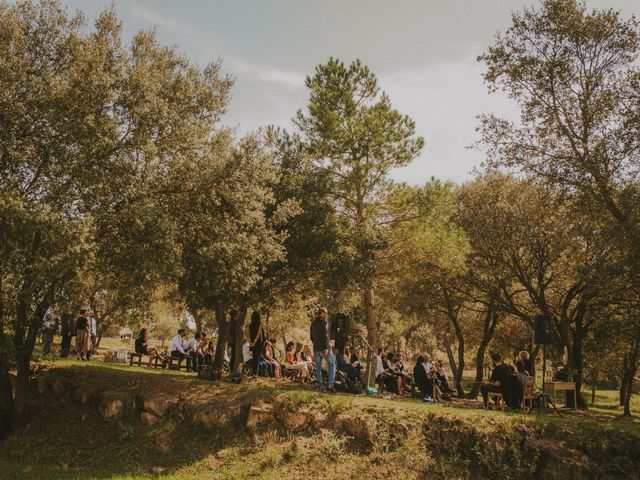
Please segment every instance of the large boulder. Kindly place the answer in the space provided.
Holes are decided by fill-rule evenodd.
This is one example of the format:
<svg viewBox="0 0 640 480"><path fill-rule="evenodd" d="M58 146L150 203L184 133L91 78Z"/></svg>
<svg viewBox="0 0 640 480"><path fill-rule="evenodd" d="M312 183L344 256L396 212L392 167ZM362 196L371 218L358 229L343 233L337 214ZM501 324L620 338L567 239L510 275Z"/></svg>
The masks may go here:
<svg viewBox="0 0 640 480"><path fill-rule="evenodd" d="M278 416L285 429L291 432L295 432L308 427L313 423L315 416L314 412L306 408L302 408L297 410L289 411L286 410L279 412Z"/></svg>
<svg viewBox="0 0 640 480"><path fill-rule="evenodd" d="M247 427L264 426L272 426L275 422L275 414L273 405L261 402L250 406L246 423Z"/></svg>
<svg viewBox="0 0 640 480"><path fill-rule="evenodd" d="M345 431L354 437L361 440L370 440L373 427L369 424L364 416L356 415L351 415L344 413L337 416L335 422L336 427Z"/></svg>
<svg viewBox="0 0 640 480"><path fill-rule="evenodd" d="M148 412L142 412L140 417L142 422L146 425L151 425L155 424L158 420L158 417L152 413Z"/></svg>
<svg viewBox="0 0 640 480"><path fill-rule="evenodd" d="M126 409L130 408L133 404L133 397L129 392L115 391L105 391L100 396L98 407L100 414L107 420L119 418L123 415Z"/></svg>
<svg viewBox="0 0 640 480"><path fill-rule="evenodd" d="M239 405L229 406L214 404L206 404L195 407L190 414L192 422L206 429L211 429L223 426L229 423L233 417L239 414Z"/></svg>
<svg viewBox="0 0 640 480"><path fill-rule="evenodd" d="M83 404L85 404L96 399L101 389L97 386L86 386L81 384L75 389L74 396L75 400Z"/></svg>
<svg viewBox="0 0 640 480"><path fill-rule="evenodd" d="M164 416L170 409L174 407L178 404L178 399L166 396L154 396L149 398L143 398L143 410L154 414L157 416Z"/></svg>

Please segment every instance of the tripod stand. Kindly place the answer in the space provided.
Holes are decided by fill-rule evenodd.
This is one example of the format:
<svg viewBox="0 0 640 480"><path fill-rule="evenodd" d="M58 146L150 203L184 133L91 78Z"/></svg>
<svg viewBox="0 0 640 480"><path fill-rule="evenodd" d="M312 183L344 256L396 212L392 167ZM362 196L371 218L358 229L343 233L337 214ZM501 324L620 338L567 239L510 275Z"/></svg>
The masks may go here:
<svg viewBox="0 0 640 480"><path fill-rule="evenodd" d="M544 392L539 392L536 399L538 404L537 411L537 415L540 415L542 410L543 406L550 404L553 408L556 413L562 418L562 415L555 403L554 399L549 396Z"/></svg>

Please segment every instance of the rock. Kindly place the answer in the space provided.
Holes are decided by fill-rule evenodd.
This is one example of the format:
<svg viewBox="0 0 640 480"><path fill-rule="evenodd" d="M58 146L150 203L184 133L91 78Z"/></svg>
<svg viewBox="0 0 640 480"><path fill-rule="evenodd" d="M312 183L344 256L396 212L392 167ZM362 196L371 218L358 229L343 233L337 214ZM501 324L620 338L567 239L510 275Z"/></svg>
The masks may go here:
<svg viewBox="0 0 640 480"><path fill-rule="evenodd" d="M131 406L133 401L132 395L127 392L113 391L106 391L101 394L98 406L100 414L107 420L121 417L125 410Z"/></svg>
<svg viewBox="0 0 640 480"><path fill-rule="evenodd" d="M51 386L54 394L59 397L61 397L65 394L66 390L66 386L62 379L58 378L54 378L51 382Z"/></svg>
<svg viewBox="0 0 640 480"><path fill-rule="evenodd" d="M85 404L93 400L99 395L100 389L95 386L91 387L87 387L80 385L74 393L75 400L83 404Z"/></svg>
<svg viewBox="0 0 640 480"><path fill-rule="evenodd" d="M169 432L160 432L155 438L155 442L157 447L161 452L166 454L171 452L171 438Z"/></svg>
<svg viewBox="0 0 640 480"><path fill-rule="evenodd" d="M155 424L158 420L158 417L152 413L146 412L142 412L141 415L141 421L146 425L151 425Z"/></svg>
<svg viewBox="0 0 640 480"><path fill-rule="evenodd" d="M198 424L206 429L210 429L222 426L230 421L233 416L238 413L238 412L220 405L209 404L203 405L196 408L191 415L192 422Z"/></svg>
<svg viewBox="0 0 640 480"><path fill-rule="evenodd" d="M153 398L143 399L143 408L146 412L150 412L158 416L164 416L170 408L177 406L177 400L173 398L161 396L154 396Z"/></svg>
<svg viewBox="0 0 640 480"><path fill-rule="evenodd" d="M301 409L294 411L284 411L279 416L285 428L292 433L303 429L307 427L312 423L314 416L313 412L307 409Z"/></svg>
<svg viewBox="0 0 640 480"><path fill-rule="evenodd" d="M247 427L251 427L263 425L272 425L275 421L275 417L273 405L261 402L250 406L246 423Z"/></svg>
<svg viewBox="0 0 640 480"><path fill-rule="evenodd" d="M311 423L312 427L317 430L321 430L328 427L328 416L325 412L321 411L315 411L312 418Z"/></svg>
<svg viewBox="0 0 640 480"><path fill-rule="evenodd" d="M39 394L39 395L43 396L47 394L49 390L50 385L48 379L45 377L39 377L36 382L36 388Z"/></svg>
<svg viewBox="0 0 640 480"><path fill-rule="evenodd" d="M365 418L360 416L352 416L345 414L340 414L336 419L336 427L341 428L356 438L368 440L370 437L370 428Z"/></svg>
<svg viewBox="0 0 640 480"><path fill-rule="evenodd" d="M85 421L89 419L89 415L88 413L84 413L81 418L81 421Z"/></svg>

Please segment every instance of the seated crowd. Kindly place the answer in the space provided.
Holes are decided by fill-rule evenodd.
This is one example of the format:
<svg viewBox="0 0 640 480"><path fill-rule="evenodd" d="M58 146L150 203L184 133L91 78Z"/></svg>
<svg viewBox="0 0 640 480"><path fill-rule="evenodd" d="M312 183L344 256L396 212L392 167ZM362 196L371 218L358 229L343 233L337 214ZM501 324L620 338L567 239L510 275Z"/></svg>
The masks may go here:
<svg viewBox="0 0 640 480"><path fill-rule="evenodd" d="M329 337L326 309L320 309L310 331L313 350L307 344L288 342L282 355L277 349L275 340L268 338L259 312L254 312L241 349L242 371L254 377L293 378L303 383L315 381L319 389L324 390L326 378L328 391L333 391L337 373L343 383L359 382L364 385L364 368L357 349L350 351L346 345L340 345L341 349L332 346ZM375 378L380 390L401 395L406 394L419 395L425 402L436 403L449 400L454 392L442 362L430 355L418 355L411 375L400 353L384 352L381 348L375 358ZM197 371L202 368L213 365L216 354L216 344L200 332L191 337L185 329L179 329L171 341L169 355L159 353L157 348L148 344L148 331L143 327L135 341L135 352L149 356L148 367L156 358L164 368L170 358L186 362L187 371ZM527 352L523 351L515 359L515 368L502 362L500 355L495 353L491 354L494 368L490 379L478 385L483 398L485 409L489 407L490 393L500 393L506 405L514 409L519 408L525 379L533 369ZM235 372L234 342L231 342L231 357L224 350L222 359L224 370ZM234 330L231 326L228 339L234 340ZM238 313L233 311L231 323Z"/></svg>

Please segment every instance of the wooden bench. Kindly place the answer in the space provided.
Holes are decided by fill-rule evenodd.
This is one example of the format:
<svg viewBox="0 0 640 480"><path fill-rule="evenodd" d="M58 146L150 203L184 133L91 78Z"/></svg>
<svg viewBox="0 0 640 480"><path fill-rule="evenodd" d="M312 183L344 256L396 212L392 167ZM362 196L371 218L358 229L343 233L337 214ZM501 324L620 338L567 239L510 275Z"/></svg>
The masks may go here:
<svg viewBox="0 0 640 480"><path fill-rule="evenodd" d="M139 366L141 366L143 356L147 356L145 355L140 353L134 352L130 352L129 355L129 362L130 366L133 366L134 362ZM160 365L159 364L159 359L157 356L152 363L153 367L157 369Z"/></svg>
<svg viewBox="0 0 640 480"><path fill-rule="evenodd" d="M488 392L488 405L491 406L493 400L493 404L497 407L496 408L502 410L500 411L504 411L505 405L502 393L496 392Z"/></svg>
<svg viewBox="0 0 640 480"><path fill-rule="evenodd" d="M179 370L184 367L186 370L187 368L187 363L186 361L188 357L180 357L168 356L167 359L167 368L170 370Z"/></svg>

